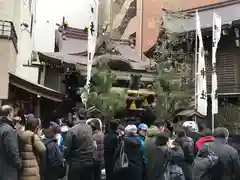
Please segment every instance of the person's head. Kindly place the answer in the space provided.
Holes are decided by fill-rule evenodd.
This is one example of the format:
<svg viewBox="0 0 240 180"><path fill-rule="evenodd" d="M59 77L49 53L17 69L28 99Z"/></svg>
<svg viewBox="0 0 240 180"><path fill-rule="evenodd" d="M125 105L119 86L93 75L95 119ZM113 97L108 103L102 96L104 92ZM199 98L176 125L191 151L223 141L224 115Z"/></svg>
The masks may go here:
<svg viewBox="0 0 240 180"><path fill-rule="evenodd" d="M77 120L81 121L85 121L86 119L87 113L85 109L83 108L79 108L81 109L78 109L77 113L76 111Z"/></svg>
<svg viewBox="0 0 240 180"><path fill-rule="evenodd" d="M53 130L54 134L60 134L61 132L61 126L57 123L53 121L52 121L48 124L50 124L50 126Z"/></svg>
<svg viewBox="0 0 240 180"><path fill-rule="evenodd" d="M216 139L220 140L225 143L227 142L229 136L229 132L228 129L227 129L223 127L219 127L215 129L213 133L214 140L215 139Z"/></svg>
<svg viewBox="0 0 240 180"><path fill-rule="evenodd" d="M119 124L116 120L111 120L109 124L110 131L115 131L113 132L117 131L118 127L118 123Z"/></svg>
<svg viewBox="0 0 240 180"><path fill-rule="evenodd" d="M159 128L162 128L166 126L164 125L166 125L164 121L156 120L153 122L153 125Z"/></svg>
<svg viewBox="0 0 240 180"><path fill-rule="evenodd" d="M29 114L25 116L26 120L25 122L26 124L25 126L26 130L29 130L35 133L38 133L39 129L40 129L41 125L40 119L36 118L33 114Z"/></svg>
<svg viewBox="0 0 240 180"><path fill-rule="evenodd" d="M55 122L51 121L52 122L45 123L44 128L44 133L47 138L54 138L56 134L59 134L59 129L61 130L60 126Z"/></svg>
<svg viewBox="0 0 240 180"><path fill-rule="evenodd" d="M188 136L187 135L185 129L181 128L176 130L176 134L177 138L180 138Z"/></svg>
<svg viewBox="0 0 240 180"><path fill-rule="evenodd" d="M92 118L88 120L91 120L89 121L89 125L90 125L93 131L101 131L102 129L102 124L100 119L96 118Z"/></svg>
<svg viewBox="0 0 240 180"><path fill-rule="evenodd" d="M1 106L0 110L1 116L7 117L9 120L13 120L14 116L14 108L10 105L5 105Z"/></svg>
<svg viewBox="0 0 240 180"><path fill-rule="evenodd" d="M147 134L148 126L146 124L142 123L140 125L139 123L138 130L138 134L140 134L140 135L145 137Z"/></svg>
<svg viewBox="0 0 240 180"><path fill-rule="evenodd" d="M169 137L167 133L159 133L161 134L157 134L155 143L157 147L158 146L163 146L167 145L167 143L169 139Z"/></svg>
<svg viewBox="0 0 240 180"><path fill-rule="evenodd" d="M185 127L187 127L190 131L194 132L198 132L199 131L198 124L196 122L192 121L185 121L182 126Z"/></svg>
<svg viewBox="0 0 240 180"><path fill-rule="evenodd" d="M125 134L128 135L136 135L137 133L137 129L136 125L135 125L131 124L133 125L128 125L124 130Z"/></svg>

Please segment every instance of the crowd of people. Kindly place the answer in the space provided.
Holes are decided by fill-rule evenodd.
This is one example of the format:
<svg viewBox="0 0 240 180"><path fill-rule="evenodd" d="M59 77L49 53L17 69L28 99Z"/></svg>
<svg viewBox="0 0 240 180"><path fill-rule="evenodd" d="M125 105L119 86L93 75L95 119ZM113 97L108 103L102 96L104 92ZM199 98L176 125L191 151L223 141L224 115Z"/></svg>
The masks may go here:
<svg viewBox="0 0 240 180"><path fill-rule="evenodd" d="M130 123L124 126L114 119L108 124L108 128L104 130L101 120L97 118L93 118L86 120L86 116L80 113L76 113L76 118L72 127L69 127L59 122L53 121L42 123L40 119L31 114L25 115L25 122L20 124L21 118L15 116L13 106L5 105L0 108L1 115L0 122L0 180L57 180L61 179L76 180L102 180L104 177L107 180L214 180L240 180L240 162L238 152L236 149L228 144L229 131L223 127L216 128L213 133L208 128L198 129L195 122L185 122L177 129L169 130L162 121L156 121L149 127L143 123L138 124Z"/></svg>

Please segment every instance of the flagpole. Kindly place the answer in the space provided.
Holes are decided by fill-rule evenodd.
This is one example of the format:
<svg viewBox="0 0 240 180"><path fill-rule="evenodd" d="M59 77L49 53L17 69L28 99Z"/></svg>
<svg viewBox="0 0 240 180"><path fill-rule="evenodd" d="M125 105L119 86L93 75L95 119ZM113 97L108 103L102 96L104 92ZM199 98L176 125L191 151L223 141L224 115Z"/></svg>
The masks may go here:
<svg viewBox="0 0 240 180"><path fill-rule="evenodd" d="M197 112L197 74L198 66L197 68L198 54L198 39L197 32L197 28L195 28L195 93L194 91L195 95L195 112ZM197 121L197 117L195 115L194 118L195 122ZM197 11L196 12L197 14Z"/></svg>
<svg viewBox="0 0 240 180"><path fill-rule="evenodd" d="M213 84L212 86L211 100L212 102L212 134L214 132L215 124L215 118L213 110L213 101L214 97L213 96ZM213 40L214 36L214 26L215 22L214 21L214 16L212 19L212 41L214 41L216 40ZM213 50L215 48L212 47L212 62L215 55L215 52ZM212 85L213 83L213 77L212 79ZM212 64L213 66L213 61Z"/></svg>

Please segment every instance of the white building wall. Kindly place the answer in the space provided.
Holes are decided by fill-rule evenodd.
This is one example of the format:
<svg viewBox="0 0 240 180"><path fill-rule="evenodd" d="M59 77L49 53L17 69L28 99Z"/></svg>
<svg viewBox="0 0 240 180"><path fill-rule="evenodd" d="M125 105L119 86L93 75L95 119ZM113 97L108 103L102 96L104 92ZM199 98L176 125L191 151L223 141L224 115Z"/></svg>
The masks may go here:
<svg viewBox="0 0 240 180"><path fill-rule="evenodd" d="M18 51L16 67L16 75L32 82L37 83L38 83L38 68L34 67L28 67L25 65L30 65L33 47L34 27L35 23L36 7L35 9L36 4L35 0L32 0L32 4L30 5L31 0L27 1L23 0L18 0L20 1L19 6L20 4L20 16L17 18L20 20L20 24L24 23L29 25L28 26L27 28L23 26L20 25L20 27L18 31ZM33 14L33 20L31 25L31 20ZM31 32L31 27L32 29L32 35Z"/></svg>

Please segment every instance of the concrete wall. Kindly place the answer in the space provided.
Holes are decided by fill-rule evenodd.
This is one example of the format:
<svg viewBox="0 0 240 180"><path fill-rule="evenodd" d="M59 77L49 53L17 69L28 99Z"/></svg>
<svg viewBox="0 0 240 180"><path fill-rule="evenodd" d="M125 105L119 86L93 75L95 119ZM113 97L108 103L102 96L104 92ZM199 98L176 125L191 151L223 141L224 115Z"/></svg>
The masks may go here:
<svg viewBox="0 0 240 180"><path fill-rule="evenodd" d="M16 60L17 52L13 44L12 40L4 39L0 39L0 65L1 63L0 70L0 82L1 86L0 91L0 99L7 99L8 97L9 76L8 72L12 72L14 73L16 69ZM0 0L0 19L2 24L4 20L5 21L11 21L15 24L13 25L19 27L19 21L15 18L19 16L20 10L19 5L18 7L19 1L11 0ZM10 32L5 32L4 35L8 36L11 34L7 34ZM5 23L7 24L3 23L8 26L11 24Z"/></svg>
<svg viewBox="0 0 240 180"><path fill-rule="evenodd" d="M29 27L27 28L23 27L25 26L20 26L20 30L18 32L18 37L19 39L18 44L18 48L19 52L17 56L16 70L16 74L21 77L32 82L37 83L38 83L38 68L34 67L27 67L23 65L30 65L31 61L32 50L34 49L34 45L33 40L35 27L36 7L36 1L32 0L32 4L31 5L25 1L21 0L19 6L20 4L20 15L18 18L20 21L20 23L25 23L29 25Z"/></svg>
<svg viewBox="0 0 240 180"><path fill-rule="evenodd" d="M4 39L0 39L0 65L1 63L0 70L0 82L1 86L0 91L0 99L7 99L8 97L9 78L9 73L7 72L15 72L15 68L17 52L16 51L11 40Z"/></svg>

